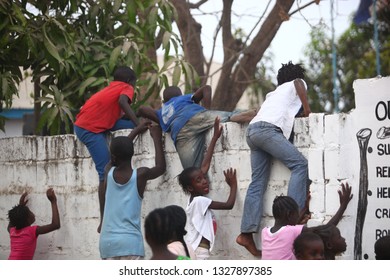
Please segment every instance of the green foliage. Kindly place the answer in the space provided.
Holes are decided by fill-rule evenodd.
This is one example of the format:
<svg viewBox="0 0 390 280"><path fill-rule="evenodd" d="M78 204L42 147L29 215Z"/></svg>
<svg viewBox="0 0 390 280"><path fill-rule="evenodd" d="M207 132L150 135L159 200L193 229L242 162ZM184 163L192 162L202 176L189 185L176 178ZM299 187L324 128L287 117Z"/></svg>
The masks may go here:
<svg viewBox="0 0 390 280"><path fill-rule="evenodd" d="M358 25L352 24L336 42L337 58L337 82L339 89L341 107L340 111L347 112L355 107L354 102L353 81L357 79L362 79L371 78L376 76L376 68L375 51L373 38L374 34L373 26L371 24L363 25ZM322 26L312 30L311 37L311 43L307 46L306 53L308 63L306 76L309 84L313 86L308 89L310 106L313 112L332 112L334 108L332 73L332 48L331 39L327 36L328 30ZM381 62L381 76L388 76L390 73L390 29L386 23L382 22L379 26L380 56Z"/></svg>
<svg viewBox="0 0 390 280"><path fill-rule="evenodd" d="M38 125L39 130L47 126L51 134L58 134L63 126L68 133L71 129L71 123L78 110L90 96L111 82L113 72L118 65L127 65L134 69L138 77L136 92L137 99L133 104L135 109L152 96L158 99L158 92L168 81L167 74L173 69L175 84L183 77L190 79L194 79L194 71L178 54L179 39L172 31L172 22L176 14L171 4L165 0L151 0L147 1L135 0L93 1L79 0L39 1L27 0L23 1L0 0L0 16L3 20L0 24L0 75L1 89L0 104L9 109L12 104L12 97L17 94L17 84L22 80L20 69L31 69L33 81L39 83L42 97L34 101L42 104L41 118ZM161 42L164 55L164 64L160 70L155 58L157 49L161 46L158 40L159 34L163 34Z"/></svg>

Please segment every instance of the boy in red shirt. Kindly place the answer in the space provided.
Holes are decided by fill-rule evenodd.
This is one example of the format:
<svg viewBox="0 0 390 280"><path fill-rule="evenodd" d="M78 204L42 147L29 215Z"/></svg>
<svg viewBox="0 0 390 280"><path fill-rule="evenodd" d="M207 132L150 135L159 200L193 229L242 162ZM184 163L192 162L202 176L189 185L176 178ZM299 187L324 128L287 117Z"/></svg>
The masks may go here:
<svg viewBox="0 0 390 280"><path fill-rule="evenodd" d="M110 158L109 148L108 147L107 136L109 132L121 129L128 129L133 128L140 123L130 105L132 103L134 95L134 87L137 79L133 69L123 66L117 68L114 73L114 81L88 99L76 117L74 128L75 133L80 141L85 144L95 164L99 177L99 205L101 204L101 200L104 177L104 169ZM126 116L127 120L121 118Z"/></svg>

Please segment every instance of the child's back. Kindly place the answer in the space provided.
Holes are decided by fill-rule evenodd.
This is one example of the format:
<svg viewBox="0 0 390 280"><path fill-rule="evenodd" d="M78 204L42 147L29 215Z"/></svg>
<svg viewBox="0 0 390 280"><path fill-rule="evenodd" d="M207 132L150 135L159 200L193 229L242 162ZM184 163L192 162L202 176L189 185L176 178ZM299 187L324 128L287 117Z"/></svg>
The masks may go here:
<svg viewBox="0 0 390 280"><path fill-rule="evenodd" d="M27 203L26 197L27 193L23 193L19 201L19 205L12 208L8 213L9 222L8 229L10 236L11 251L9 256L9 260L29 260L33 259L36 248L38 235L45 234L60 228L60 219L57 204L57 199L53 189L49 188L46 193L48 199L51 203L52 213L52 223L42 226L32 225L35 221L35 216L26 205Z"/></svg>
<svg viewBox="0 0 390 280"><path fill-rule="evenodd" d="M103 223L100 238L100 249L101 257L104 259L120 256L144 256L144 250L143 239L141 229L141 215L142 199L138 193L137 184L137 169L133 170L130 180L126 184L121 184L116 182L113 175L115 171L116 167L112 167L109 172L107 178L107 185Z"/></svg>
<svg viewBox="0 0 390 280"><path fill-rule="evenodd" d="M141 212L143 196L147 181L156 178L164 173L165 169L165 158L163 154L161 138L161 129L157 127L151 127L150 132L154 142L155 148L155 167L151 168L145 167L134 169L132 167L133 146L132 139L139 133L146 129L146 123L143 123L133 130L129 137L121 136L113 139L111 145L111 158L112 166L107 173L105 183L105 192L104 209L99 246L101 257L104 259L138 259L144 257L144 249L143 238L141 230Z"/></svg>
<svg viewBox="0 0 390 280"><path fill-rule="evenodd" d="M297 225L298 221L299 207L295 200L288 196L279 196L274 199L272 210L275 220L275 225L272 227L267 227L262 230L261 239L262 237L262 260L291 260L295 258L292 248L292 245L295 239L302 231L304 225Z"/></svg>

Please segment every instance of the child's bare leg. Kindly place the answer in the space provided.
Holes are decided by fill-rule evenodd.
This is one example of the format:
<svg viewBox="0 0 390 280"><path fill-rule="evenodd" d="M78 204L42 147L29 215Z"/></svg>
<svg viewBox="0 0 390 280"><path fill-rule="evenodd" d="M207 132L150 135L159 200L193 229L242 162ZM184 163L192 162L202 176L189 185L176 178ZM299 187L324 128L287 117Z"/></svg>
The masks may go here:
<svg viewBox="0 0 390 280"><path fill-rule="evenodd" d="M103 217L104 212L105 196L104 182L102 181L99 182L98 191L99 206L100 218L99 225L97 229L97 232L100 233L101 231L101 229Z"/></svg>
<svg viewBox="0 0 390 280"><path fill-rule="evenodd" d="M256 116L257 112L256 110L251 110L247 111L235 114L229 118L231 122L244 123L248 123Z"/></svg>
<svg viewBox="0 0 390 280"><path fill-rule="evenodd" d="M251 233L242 233L236 238L236 242L240 245L243 246L253 255L257 257L261 257L261 251L257 249L253 238L253 234Z"/></svg>

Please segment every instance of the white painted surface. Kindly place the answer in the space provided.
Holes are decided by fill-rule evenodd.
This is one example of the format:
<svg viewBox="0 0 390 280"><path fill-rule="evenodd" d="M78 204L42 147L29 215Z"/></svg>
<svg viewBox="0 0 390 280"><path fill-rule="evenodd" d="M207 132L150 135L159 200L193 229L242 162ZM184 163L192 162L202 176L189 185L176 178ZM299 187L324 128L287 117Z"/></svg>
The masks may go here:
<svg viewBox="0 0 390 280"><path fill-rule="evenodd" d="M0 259L7 259L9 252L9 238L7 230L7 211L18 202L21 193L25 190L29 191L29 206L36 216L36 224L49 223L51 218L50 204L45 195L47 187L53 187L56 191L61 219L61 229L52 233L39 236L35 259L99 259L97 226L99 217L97 192L98 178L92 161L84 145L78 141L73 134L53 137L19 137L0 139ZM309 173L312 181L310 209L313 213L308 226L316 225L326 222L337 210L339 203L337 192L339 188L339 182L347 180L353 188L354 197L350 203L339 226L341 233L346 239L348 247L340 259L353 259L353 249L359 185L359 151L355 133L363 126L379 126L373 119L368 123L361 122L369 112L357 109L349 114L330 115L318 114L311 114L309 118L297 119L295 123L295 144L309 160ZM254 259L247 251L235 243L235 238L239 234L241 217L246 190L251 178L249 150L245 140L245 126L227 122L224 126L224 132L217 144L209 174L212 186L210 197L220 201L228 197L228 187L224 180L223 170L232 167L237 169L239 186L236 203L231 211L216 211L218 226L215 248L212 254L212 259ZM184 206L187 199L177 181L177 175L183 170L170 137L166 135L164 139L167 163L167 171L163 176L148 183L143 204L142 218L155 208L173 204ZM264 203L264 213L263 226L273 224L271 209L272 201L276 195L286 194L289 177L289 170L279 162L274 162L268 189ZM370 108L364 100L374 98L371 93L375 92L375 98L386 101L390 99L386 91L390 86L390 78L358 80L354 86L357 93L357 104L365 104ZM138 139L135 145L134 167L152 166L154 162L152 141L149 135L145 134ZM368 254L368 259L373 259L373 247L375 240L372 232L377 227L390 229L389 218L379 220L372 217L373 210L369 208L366 222L369 226L364 232L363 254ZM375 164L389 165L389 155L375 158ZM376 200L370 197L368 204L375 208L375 202L382 208L384 202L388 203L388 199ZM390 186L390 178L380 178L380 184ZM146 243L146 258L151 257L149 248ZM390 120L385 120L379 124L390 126ZM116 135L128 134L128 131L119 131ZM390 137L382 143L390 143ZM379 179L374 180L375 185Z"/></svg>

